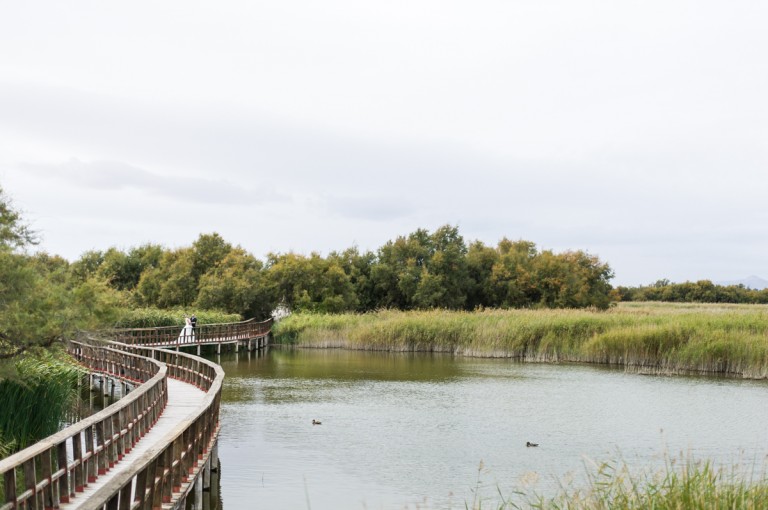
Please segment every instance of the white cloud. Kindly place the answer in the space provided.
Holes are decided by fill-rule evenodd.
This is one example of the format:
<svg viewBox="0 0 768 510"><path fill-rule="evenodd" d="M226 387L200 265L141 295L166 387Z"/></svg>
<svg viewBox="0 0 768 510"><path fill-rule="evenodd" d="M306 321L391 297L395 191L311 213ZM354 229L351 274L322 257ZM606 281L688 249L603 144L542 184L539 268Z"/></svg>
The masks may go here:
<svg viewBox="0 0 768 510"><path fill-rule="evenodd" d="M20 167L25 173L58 187L64 185L97 194L106 191L118 191L135 190L141 193L167 198L171 198L180 203L190 202L208 204L250 204L276 201L279 197L260 193L255 189L234 184L224 180L164 175L150 172L137 167L117 162L97 161L87 163L74 158L64 163L51 165L22 163Z"/></svg>

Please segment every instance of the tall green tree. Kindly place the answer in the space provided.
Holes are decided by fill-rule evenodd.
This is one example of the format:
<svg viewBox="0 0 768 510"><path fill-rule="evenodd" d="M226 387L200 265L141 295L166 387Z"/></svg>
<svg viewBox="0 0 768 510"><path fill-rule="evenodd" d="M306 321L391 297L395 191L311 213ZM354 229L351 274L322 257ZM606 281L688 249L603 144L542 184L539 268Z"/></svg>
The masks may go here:
<svg viewBox="0 0 768 510"><path fill-rule="evenodd" d="M491 284L491 278L493 273L493 269L499 260L499 253L493 248L487 246L480 241L475 241L469 246L466 258L468 275L470 286L467 292L467 309L475 309L479 307L489 307L496 306L494 296L494 290Z"/></svg>
<svg viewBox="0 0 768 510"><path fill-rule="evenodd" d="M276 305L276 300L269 286L265 281L265 273L263 263L239 247L233 249L211 270L201 277L199 285L199 290L195 306L204 309L216 309L239 314L244 317L255 317L261 319L267 318Z"/></svg>
<svg viewBox="0 0 768 510"><path fill-rule="evenodd" d="M192 269L196 282L209 271L213 270L227 255L234 248L217 233L211 234L200 234L198 238L193 244L193 252Z"/></svg>
<svg viewBox="0 0 768 510"><path fill-rule="evenodd" d="M134 290L137 286L142 273L146 270L158 266L163 254L163 249L159 245L151 244L147 244L133 248L126 253L113 247L107 250L103 255L97 271L99 276L108 281L110 285L119 290Z"/></svg>
<svg viewBox="0 0 768 510"><path fill-rule="evenodd" d="M25 221L23 221L21 214L14 206L11 200L5 193L0 185L0 250L7 250L22 249L37 243L38 239L37 235Z"/></svg>
<svg viewBox="0 0 768 510"><path fill-rule="evenodd" d="M456 226L445 225L437 229L430 237L430 256L426 264L426 271L430 277L421 279L417 294L431 294L421 289L422 286L440 288L440 296L433 292L431 301L422 301L418 298L414 300L417 307L424 308L438 307L452 309L463 309L467 303L467 296L473 286L470 280L467 258L468 249Z"/></svg>
<svg viewBox="0 0 768 510"><path fill-rule="evenodd" d="M534 267L538 254L535 243L522 240L512 241L504 237L498 244L496 248L498 259L492 267L489 279L490 295L491 300L489 305L494 307L511 308L528 307L540 301L542 283L534 273Z"/></svg>
<svg viewBox="0 0 768 510"><path fill-rule="evenodd" d="M357 247L352 247L347 249L342 252L331 252L328 257L329 262L338 266L343 270L352 286L357 300L357 311L363 312L373 310L379 306L379 302L376 295L375 285L372 275L372 270L376 260L376 255L370 251L360 253Z"/></svg>
<svg viewBox="0 0 768 510"><path fill-rule="evenodd" d="M190 306L197 298L198 288L197 290L198 278L194 271L195 254L192 248L187 247L165 252L160 259L157 267L150 267L143 271L139 280L133 299L141 306L156 306L161 308L184 307Z"/></svg>
<svg viewBox="0 0 768 510"><path fill-rule="evenodd" d="M292 253L285 254L270 254L267 259L268 279L271 291L278 301L287 305L292 309L329 313L355 310L358 305L357 295L349 277L337 261L322 258L319 254L313 253L308 257Z"/></svg>

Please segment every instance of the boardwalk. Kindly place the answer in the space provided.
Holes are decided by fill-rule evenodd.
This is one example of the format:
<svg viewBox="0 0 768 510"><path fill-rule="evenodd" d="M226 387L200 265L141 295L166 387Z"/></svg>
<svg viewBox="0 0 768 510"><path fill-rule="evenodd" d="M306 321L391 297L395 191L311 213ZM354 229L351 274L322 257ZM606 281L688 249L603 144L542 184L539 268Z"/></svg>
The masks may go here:
<svg viewBox="0 0 768 510"><path fill-rule="evenodd" d="M163 448L173 439L173 433L178 424L193 417L202 404L207 393L189 384L169 378L167 385L168 395L168 403L156 423L145 436L138 441L130 453L126 454L114 467L98 478L96 482L87 485L81 493L69 503L65 503L60 506L62 510L94 508L94 502L99 498L91 498L115 479L130 473L131 465L135 461Z"/></svg>
<svg viewBox="0 0 768 510"><path fill-rule="evenodd" d="M112 381L113 389L117 382L131 384L135 389L109 407L64 429L15 454L0 461L0 510L32 509L125 510L175 509L184 507L192 490L200 491L209 483L211 470L217 465L217 442L220 424L219 413L224 372L217 364L193 355L171 350L179 339L167 328L147 328L136 330L120 330L98 333L99 340L91 338L66 343L69 353L93 374ZM250 320L239 323L210 325L198 328L194 345L235 343L251 348L265 347L271 331L271 320L262 322ZM156 344L164 345L164 349L149 347Z"/></svg>
<svg viewBox="0 0 768 510"><path fill-rule="evenodd" d="M222 345L235 344L246 347L250 350L266 347L268 338L271 332L272 319L260 322L250 320L236 323L214 324L201 325L195 328L191 334L184 330L180 331L177 326L113 330L110 334L116 340L125 344L161 348L174 348L196 346L200 355L200 347L204 345L215 345L219 354Z"/></svg>

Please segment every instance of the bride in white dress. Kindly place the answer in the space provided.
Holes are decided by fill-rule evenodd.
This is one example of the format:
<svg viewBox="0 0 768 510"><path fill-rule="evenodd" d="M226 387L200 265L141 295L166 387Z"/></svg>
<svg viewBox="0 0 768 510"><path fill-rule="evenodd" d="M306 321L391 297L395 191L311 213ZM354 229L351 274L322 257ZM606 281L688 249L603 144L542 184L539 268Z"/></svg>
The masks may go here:
<svg viewBox="0 0 768 510"><path fill-rule="evenodd" d="M185 317L185 325L181 331L178 338L178 343L185 343L194 342L194 331L189 317Z"/></svg>

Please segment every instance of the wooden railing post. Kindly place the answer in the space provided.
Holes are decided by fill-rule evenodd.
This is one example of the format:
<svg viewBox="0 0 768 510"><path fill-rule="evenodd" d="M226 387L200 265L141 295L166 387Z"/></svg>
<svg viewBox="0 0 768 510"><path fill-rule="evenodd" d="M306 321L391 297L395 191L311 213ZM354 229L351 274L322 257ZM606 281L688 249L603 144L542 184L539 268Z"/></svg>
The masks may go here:
<svg viewBox="0 0 768 510"><path fill-rule="evenodd" d="M34 509L38 509L38 495L35 489L37 485L35 463L35 457L34 457L23 463L24 479L24 484L26 491L30 491L33 493L26 499L28 509L30 506Z"/></svg>
<svg viewBox="0 0 768 510"><path fill-rule="evenodd" d="M47 482L42 492L42 504L46 510L52 510L54 507L54 489L55 489L52 478L52 459L51 452L52 448L49 447L40 454L41 470L41 475L43 480Z"/></svg>
<svg viewBox="0 0 768 510"><path fill-rule="evenodd" d="M4 487L5 499L4 503L13 503L14 507L12 508L17 508L17 497L16 488L17 486L16 469L12 468L4 473Z"/></svg>
<svg viewBox="0 0 768 510"><path fill-rule="evenodd" d="M54 508L58 507L60 503L68 503L70 498L70 473L67 464L67 449L66 441L62 441L57 446L57 470L61 473L57 483L58 483L58 501L54 500Z"/></svg>

